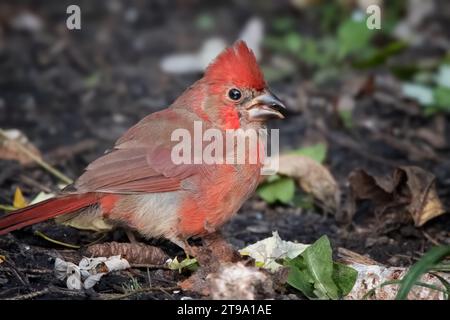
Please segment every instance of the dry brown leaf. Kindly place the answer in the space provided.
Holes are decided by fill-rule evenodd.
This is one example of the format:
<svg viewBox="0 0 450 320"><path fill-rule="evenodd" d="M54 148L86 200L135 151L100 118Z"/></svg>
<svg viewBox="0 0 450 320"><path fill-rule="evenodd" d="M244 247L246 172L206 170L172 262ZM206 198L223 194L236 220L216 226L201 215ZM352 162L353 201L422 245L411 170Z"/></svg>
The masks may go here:
<svg viewBox="0 0 450 320"><path fill-rule="evenodd" d="M353 198L352 202L359 200L370 200L374 203L376 212L383 213L394 209L400 213L406 212L410 214L414 221L415 226L421 226L431 219L445 213L443 205L438 196L436 188L436 177L431 173L418 167L412 166L404 166L395 169L391 176L373 176L361 169L356 170L351 173L349 177L350 186ZM355 209L354 205L349 216L353 216Z"/></svg>
<svg viewBox="0 0 450 320"><path fill-rule="evenodd" d="M22 151L19 149L18 144L24 147L33 154L39 158L43 158L40 152L34 145L30 143L27 137L20 131L16 129L11 129L9 130L3 130L4 134L6 135L7 139L0 137L0 159L11 160L16 160L23 165L27 165L33 163L34 161Z"/></svg>
<svg viewBox="0 0 450 320"><path fill-rule="evenodd" d="M281 155L279 159L279 169L277 173L294 178L304 191L311 194L321 203L325 210L332 212L339 210L340 198L340 190L336 181L330 172L323 165L308 157L297 155L288 154L286 155Z"/></svg>
<svg viewBox="0 0 450 320"><path fill-rule="evenodd" d="M142 264L163 265L169 257L160 248L140 243L125 243L111 242L109 243L103 243L89 246L85 251L85 255L95 257L106 257L119 255L132 264Z"/></svg>

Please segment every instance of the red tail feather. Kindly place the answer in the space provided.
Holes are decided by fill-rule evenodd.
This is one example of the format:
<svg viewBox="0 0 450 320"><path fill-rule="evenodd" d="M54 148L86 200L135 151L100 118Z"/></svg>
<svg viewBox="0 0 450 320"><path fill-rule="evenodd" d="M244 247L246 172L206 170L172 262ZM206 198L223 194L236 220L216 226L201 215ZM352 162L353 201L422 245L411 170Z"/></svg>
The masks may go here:
<svg viewBox="0 0 450 320"><path fill-rule="evenodd" d="M63 214L70 213L97 203L99 200L99 196L94 193L86 193L88 194L76 195L69 195L50 199L24 208L13 212L4 216L0 217L0 235L2 235L21 228L50 219Z"/></svg>

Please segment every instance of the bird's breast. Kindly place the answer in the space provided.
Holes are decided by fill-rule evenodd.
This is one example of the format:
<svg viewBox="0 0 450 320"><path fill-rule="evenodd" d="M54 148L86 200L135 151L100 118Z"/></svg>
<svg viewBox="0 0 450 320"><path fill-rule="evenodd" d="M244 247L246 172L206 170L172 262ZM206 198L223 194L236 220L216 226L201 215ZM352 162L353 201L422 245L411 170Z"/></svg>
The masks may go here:
<svg viewBox="0 0 450 320"><path fill-rule="evenodd" d="M260 165L247 165L221 165L216 167L212 176L208 179L201 179L196 185L196 191L187 195L182 203L178 214L179 218L178 231L181 236L186 237L214 232L219 227L232 217L238 210L246 199L252 194L258 185L260 174Z"/></svg>

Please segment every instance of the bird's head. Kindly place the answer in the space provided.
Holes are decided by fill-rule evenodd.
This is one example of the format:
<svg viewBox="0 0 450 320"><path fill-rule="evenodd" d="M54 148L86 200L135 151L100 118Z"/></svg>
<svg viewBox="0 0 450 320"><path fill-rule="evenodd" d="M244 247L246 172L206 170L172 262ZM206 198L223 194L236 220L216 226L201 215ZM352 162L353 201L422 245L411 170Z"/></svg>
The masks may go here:
<svg viewBox="0 0 450 320"><path fill-rule="evenodd" d="M244 41L238 41L232 46L226 49L209 65L201 82L206 86L206 92L202 110L215 122L220 124L227 129L236 129L251 124L262 125L270 118L284 118L281 112L285 109L284 105L268 88L261 70L252 51L247 46Z"/></svg>

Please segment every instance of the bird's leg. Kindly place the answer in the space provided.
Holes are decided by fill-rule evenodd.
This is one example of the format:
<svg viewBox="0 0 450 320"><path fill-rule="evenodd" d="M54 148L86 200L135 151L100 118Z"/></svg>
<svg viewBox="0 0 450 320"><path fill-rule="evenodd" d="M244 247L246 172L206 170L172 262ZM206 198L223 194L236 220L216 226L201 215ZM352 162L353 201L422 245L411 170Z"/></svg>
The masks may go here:
<svg viewBox="0 0 450 320"><path fill-rule="evenodd" d="M178 246L183 249L187 258L190 258L191 256L195 256L197 255L197 251L194 247L190 246L186 238L180 239L182 238L176 237L172 237L168 239L170 240L170 241Z"/></svg>
<svg viewBox="0 0 450 320"><path fill-rule="evenodd" d="M132 230L129 229L125 229L125 232L128 239L130 243L138 243L138 242L135 235Z"/></svg>

